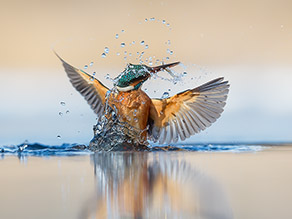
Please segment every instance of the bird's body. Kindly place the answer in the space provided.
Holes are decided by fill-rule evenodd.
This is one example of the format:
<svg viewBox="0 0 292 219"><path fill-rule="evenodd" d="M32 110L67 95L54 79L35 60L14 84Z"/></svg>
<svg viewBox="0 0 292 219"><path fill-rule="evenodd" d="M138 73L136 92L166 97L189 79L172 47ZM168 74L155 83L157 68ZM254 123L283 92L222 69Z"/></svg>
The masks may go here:
<svg viewBox="0 0 292 219"><path fill-rule="evenodd" d="M139 89L131 91L114 93L110 94L108 98L108 103L111 108L116 108L118 115L120 116L119 119L121 122L125 122L136 129L142 131L141 136L145 141L147 138L147 132L146 128L147 128L149 114L150 110L151 100L146 93L139 88Z"/></svg>
<svg viewBox="0 0 292 219"><path fill-rule="evenodd" d="M66 72L72 84L84 97L96 114L100 117L104 116L111 120L111 111L107 110L108 107L113 110L117 116L119 123L125 123L140 133L139 136L143 141L148 139L161 144L175 142L179 140L184 140L208 127L219 118L223 110L229 89L229 85L227 81L223 81L223 78L218 78L193 89L186 90L171 97L163 99L151 99L141 88L142 84L150 77L154 74L160 71L177 65L179 62L153 67L149 67L145 65L135 65L129 64L125 70L115 79L114 89L107 89L102 83L85 72L70 65L58 56L62 62Z"/></svg>

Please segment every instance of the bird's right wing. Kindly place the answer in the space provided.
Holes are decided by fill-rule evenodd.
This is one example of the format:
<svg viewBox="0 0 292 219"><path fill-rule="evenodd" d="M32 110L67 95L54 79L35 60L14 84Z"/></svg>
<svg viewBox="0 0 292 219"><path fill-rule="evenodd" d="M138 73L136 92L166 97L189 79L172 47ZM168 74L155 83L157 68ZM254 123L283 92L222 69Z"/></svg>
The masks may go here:
<svg viewBox="0 0 292 219"><path fill-rule="evenodd" d="M150 116L148 134L151 140L155 142L159 141L160 144L166 143L177 142L179 139L184 140L208 127L218 119L223 111L226 101L229 88L228 81L223 81L223 78L218 78L193 89L187 90L166 99L152 99L152 103L150 109Z"/></svg>
<svg viewBox="0 0 292 219"><path fill-rule="evenodd" d="M85 72L72 66L66 62L56 54L57 56L61 61L64 67L66 73L75 89L80 92L80 93L86 100L96 114L100 116L103 113L104 109L105 100L106 94L109 89L103 85L100 81L91 76Z"/></svg>

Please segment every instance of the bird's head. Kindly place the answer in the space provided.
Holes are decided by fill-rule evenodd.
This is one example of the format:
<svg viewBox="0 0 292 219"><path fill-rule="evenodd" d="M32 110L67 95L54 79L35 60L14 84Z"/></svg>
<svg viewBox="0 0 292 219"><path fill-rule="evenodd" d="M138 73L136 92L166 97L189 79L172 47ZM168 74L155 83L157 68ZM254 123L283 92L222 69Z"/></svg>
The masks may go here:
<svg viewBox="0 0 292 219"><path fill-rule="evenodd" d="M128 64L124 71L114 80L116 81L115 85L119 91L126 91L135 90L141 87L141 86L151 75L152 74L160 71L170 67L176 66L180 62L174 62L176 63L172 63L158 66L154 67L150 67L145 65L140 65Z"/></svg>

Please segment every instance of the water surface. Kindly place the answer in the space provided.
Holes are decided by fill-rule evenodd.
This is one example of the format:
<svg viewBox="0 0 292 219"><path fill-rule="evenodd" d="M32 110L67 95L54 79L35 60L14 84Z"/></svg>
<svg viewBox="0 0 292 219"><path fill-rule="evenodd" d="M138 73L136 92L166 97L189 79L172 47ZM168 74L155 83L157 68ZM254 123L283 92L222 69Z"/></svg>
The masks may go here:
<svg viewBox="0 0 292 219"><path fill-rule="evenodd" d="M238 145L234 144L208 145L181 145L186 151L160 152L106 152L95 153L77 148L73 145L51 146L46 146L38 144L25 144L17 146L2 146L2 152L0 156L1 185L0 190L0 218L292 218L292 211L290 205L292 198L292 177L290 173L292 149L292 145Z"/></svg>

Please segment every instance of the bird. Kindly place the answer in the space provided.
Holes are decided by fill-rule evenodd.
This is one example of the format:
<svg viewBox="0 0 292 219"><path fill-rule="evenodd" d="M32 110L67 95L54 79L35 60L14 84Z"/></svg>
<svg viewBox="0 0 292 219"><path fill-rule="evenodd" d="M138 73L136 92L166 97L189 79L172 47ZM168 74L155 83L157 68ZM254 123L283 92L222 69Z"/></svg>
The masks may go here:
<svg viewBox="0 0 292 219"><path fill-rule="evenodd" d="M105 109L107 104L116 110L119 117L119 121L127 124L136 129L141 131L141 135L143 139L153 141L154 143L165 144L175 143L180 140L183 141L192 136L204 130L216 121L221 115L226 104L227 97L229 90L229 82L222 77L217 78L194 88L183 91L167 98L150 98L141 88L144 82L154 74L164 70L177 66L180 62L176 62L153 67L142 64L127 64L125 69L114 81L114 86L117 92L111 92L109 88L103 85L101 81L82 70L74 67L66 62L56 53L57 56L61 61L69 79L73 86L85 99L95 113L99 117L107 113Z"/></svg>

